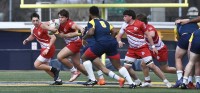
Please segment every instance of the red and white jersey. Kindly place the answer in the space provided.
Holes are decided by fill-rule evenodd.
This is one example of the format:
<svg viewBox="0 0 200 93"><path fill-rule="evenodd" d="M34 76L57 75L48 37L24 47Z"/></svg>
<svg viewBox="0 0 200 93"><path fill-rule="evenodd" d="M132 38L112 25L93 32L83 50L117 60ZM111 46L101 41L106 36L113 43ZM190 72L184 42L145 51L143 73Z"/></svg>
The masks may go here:
<svg viewBox="0 0 200 93"><path fill-rule="evenodd" d="M154 45L155 45L157 50L159 50L164 47L164 44L158 34L156 29L154 28L155 27L149 24L147 24L146 27L148 32L152 32L151 31L155 32L155 36L153 38ZM151 46L147 39L146 40L150 50L152 50Z"/></svg>
<svg viewBox="0 0 200 93"><path fill-rule="evenodd" d="M121 28L119 33L122 34L125 32L126 32L129 45L129 48L139 48L143 46L146 46L147 44L145 40L144 33L146 30L146 25L142 22L138 20L135 20L133 24L130 24L124 23Z"/></svg>
<svg viewBox="0 0 200 93"><path fill-rule="evenodd" d="M33 34L36 38L36 39L40 44L42 49L43 48L47 48L49 45L50 41L50 37L48 35L48 31L44 29L41 27L42 23L40 23L38 27L33 26L31 29L31 34Z"/></svg>
<svg viewBox="0 0 200 93"><path fill-rule="evenodd" d="M76 30L72 29L72 26L74 23L72 20L68 19L67 22L66 22L62 24L60 24L60 26L58 30L59 30L59 33L62 33L67 34L72 32L76 32L74 31ZM69 43L80 39L80 37L78 36L70 38L64 38L64 39L66 43L66 44L70 44Z"/></svg>

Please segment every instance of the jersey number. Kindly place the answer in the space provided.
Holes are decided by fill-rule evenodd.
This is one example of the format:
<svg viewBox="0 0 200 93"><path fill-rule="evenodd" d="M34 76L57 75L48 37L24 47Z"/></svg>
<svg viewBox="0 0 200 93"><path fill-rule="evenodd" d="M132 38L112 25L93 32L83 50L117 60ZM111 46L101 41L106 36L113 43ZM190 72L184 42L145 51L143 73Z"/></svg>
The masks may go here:
<svg viewBox="0 0 200 93"><path fill-rule="evenodd" d="M104 28L106 28L106 25L104 21L100 21L101 26Z"/></svg>

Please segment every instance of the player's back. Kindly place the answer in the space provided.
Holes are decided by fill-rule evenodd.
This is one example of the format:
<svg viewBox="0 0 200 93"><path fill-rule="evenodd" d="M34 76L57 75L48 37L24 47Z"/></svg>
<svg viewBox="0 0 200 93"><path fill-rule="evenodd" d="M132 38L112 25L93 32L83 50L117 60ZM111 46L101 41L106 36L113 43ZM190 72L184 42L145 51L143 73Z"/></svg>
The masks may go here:
<svg viewBox="0 0 200 93"><path fill-rule="evenodd" d="M182 24L177 24L177 28L179 36L183 35L184 34L191 34L196 30L199 28L197 24L198 23L187 23L189 24L180 25Z"/></svg>
<svg viewBox="0 0 200 93"><path fill-rule="evenodd" d="M94 36L95 40L98 42L103 42L113 40L115 40L114 37L111 36L111 32L110 31L112 28L112 26L106 21L102 19L94 19L89 22L93 27L94 29L95 27ZM88 26L90 26L89 24Z"/></svg>

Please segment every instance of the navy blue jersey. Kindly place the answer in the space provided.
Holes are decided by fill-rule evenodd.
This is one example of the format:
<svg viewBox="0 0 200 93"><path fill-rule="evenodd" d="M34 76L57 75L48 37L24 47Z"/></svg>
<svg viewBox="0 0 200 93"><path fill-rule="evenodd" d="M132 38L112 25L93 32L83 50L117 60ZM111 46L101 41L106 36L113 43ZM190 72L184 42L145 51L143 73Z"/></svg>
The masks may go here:
<svg viewBox="0 0 200 93"><path fill-rule="evenodd" d="M111 32L110 31L113 27L106 21L102 19L96 18L97 19L93 19L88 23L87 27L88 25L88 29L93 28L95 29L94 34L95 41L100 42L105 42L111 40L115 40L115 38L111 36Z"/></svg>
<svg viewBox="0 0 200 93"><path fill-rule="evenodd" d="M197 54L200 54L200 29L198 30L196 30L193 34L190 39L191 45L190 51Z"/></svg>
<svg viewBox="0 0 200 93"><path fill-rule="evenodd" d="M179 36L182 36L184 34L191 34L196 30L199 28L197 24L198 23L187 23L189 24L180 25L182 24L177 24L177 31Z"/></svg>

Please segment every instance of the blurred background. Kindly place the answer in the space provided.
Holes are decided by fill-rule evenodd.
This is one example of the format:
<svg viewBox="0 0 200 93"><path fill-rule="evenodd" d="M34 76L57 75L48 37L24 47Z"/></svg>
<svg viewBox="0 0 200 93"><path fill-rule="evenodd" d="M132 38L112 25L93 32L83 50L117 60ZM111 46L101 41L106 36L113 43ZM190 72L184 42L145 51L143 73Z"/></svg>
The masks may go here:
<svg viewBox="0 0 200 93"><path fill-rule="evenodd" d="M59 10L64 8L43 8L44 9L38 8L20 8L20 0L0 0L0 59L0 70L34 70L33 63L38 56L40 52L40 48L39 44L35 41L25 46L22 43L23 40L27 38L30 34L30 29L31 25L30 16L33 12L37 12L41 17L41 21L45 22L52 19L58 18L57 14ZM175 19L180 17L185 18L198 15L200 4L200 0L188 0L189 5L188 7L160 8L119 8L106 8L105 17L104 19L109 21L112 24L119 30L123 21L123 11L127 9L133 9L137 14L142 13L148 15L148 19L150 23L155 26L159 33L159 34L164 42L168 47L169 51L169 65L174 67L174 54L176 46L176 38L175 34L173 30L175 26L174 23ZM98 4L131 3L182 3L186 0L24 0L24 4ZM70 19L74 20L78 24L84 27L86 25L88 18L88 8L65 8L69 11L70 15ZM56 44L57 52L65 46L63 39L57 38ZM56 59L56 53L51 63L51 64L60 67L61 69L65 69ZM123 60L128 46L126 46L119 50L121 55L121 59ZM136 61L134 68L137 70L141 70ZM106 67L113 68L110 65L108 60L106 60ZM126 37L122 40L127 43ZM38 49L33 49L36 45ZM187 57L184 60L185 63L187 61Z"/></svg>

